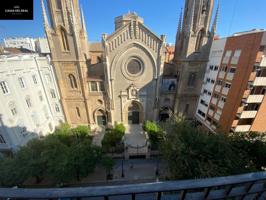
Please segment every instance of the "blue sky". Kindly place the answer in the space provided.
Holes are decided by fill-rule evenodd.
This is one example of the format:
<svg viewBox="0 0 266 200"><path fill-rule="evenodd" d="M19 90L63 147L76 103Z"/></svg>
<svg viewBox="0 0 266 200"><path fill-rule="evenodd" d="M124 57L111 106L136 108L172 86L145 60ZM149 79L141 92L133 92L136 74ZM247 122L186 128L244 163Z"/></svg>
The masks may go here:
<svg viewBox="0 0 266 200"><path fill-rule="evenodd" d="M114 18L129 11L135 11L139 15L144 18L145 24L157 35L166 34L167 42L174 43L178 20L181 7L184 7L184 0L79 0L84 10L88 32L89 40L94 41L100 41L102 33L111 34L114 29ZM255 28L266 28L266 20L265 16L266 0L221 0L221 5L217 30L217 34L223 37L236 32L249 30ZM40 0L34 0L34 20L28 21L0 21L0 40L6 37L24 36L39 37L44 36L43 23L40 4Z"/></svg>

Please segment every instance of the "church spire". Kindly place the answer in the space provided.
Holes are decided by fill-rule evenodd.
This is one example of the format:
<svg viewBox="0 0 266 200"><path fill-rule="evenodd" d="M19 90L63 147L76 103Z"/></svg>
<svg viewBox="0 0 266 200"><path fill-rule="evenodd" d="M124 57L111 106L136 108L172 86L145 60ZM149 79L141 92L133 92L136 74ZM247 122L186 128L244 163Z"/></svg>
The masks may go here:
<svg viewBox="0 0 266 200"><path fill-rule="evenodd" d="M214 21L212 26L211 33L214 35L216 31L217 24L219 11L220 5L220 0L218 0L217 10L216 11Z"/></svg>
<svg viewBox="0 0 266 200"><path fill-rule="evenodd" d="M182 26L182 7L181 9L179 19L177 32L176 36L176 40L179 40L181 36Z"/></svg>
<svg viewBox="0 0 266 200"><path fill-rule="evenodd" d="M43 20L45 21L43 21L45 29L47 29L49 26L48 18L46 14L46 11L45 6L43 0L41 0L41 4L42 10Z"/></svg>
<svg viewBox="0 0 266 200"><path fill-rule="evenodd" d="M182 40L181 42L182 28L182 19L183 11L181 7L181 9L179 18L177 31L176 35L175 50L174 54L174 58L176 61L178 57L180 52L181 52L181 44Z"/></svg>

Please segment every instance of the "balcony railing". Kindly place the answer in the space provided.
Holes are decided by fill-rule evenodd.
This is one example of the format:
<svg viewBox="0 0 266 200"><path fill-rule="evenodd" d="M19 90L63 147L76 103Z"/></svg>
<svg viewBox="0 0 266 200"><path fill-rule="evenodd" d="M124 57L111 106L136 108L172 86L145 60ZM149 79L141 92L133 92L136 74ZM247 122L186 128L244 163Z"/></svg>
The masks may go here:
<svg viewBox="0 0 266 200"><path fill-rule="evenodd" d="M241 119L254 118L256 117L257 111L243 111L240 116Z"/></svg>
<svg viewBox="0 0 266 200"><path fill-rule="evenodd" d="M140 199L155 199L159 200L164 199L180 199L184 200L195 199L206 199L210 200L215 199L265 199L266 183L266 172L259 172L257 173L252 173L233 176L202 179L176 181L158 182L123 185L88 187L66 188L33 189L11 188L0 188L0 198L23 199L60 199L64 198L77 199L102 199L106 200L111 199L133 199L131 200Z"/></svg>
<svg viewBox="0 0 266 200"><path fill-rule="evenodd" d="M261 103L263 101L264 95L249 95L249 96L246 101L248 103Z"/></svg>
<svg viewBox="0 0 266 200"><path fill-rule="evenodd" d="M256 77L253 84L255 86L266 86L266 77Z"/></svg>
<svg viewBox="0 0 266 200"><path fill-rule="evenodd" d="M251 126L252 125L238 125L237 127L236 125L235 132L248 132L250 130Z"/></svg>

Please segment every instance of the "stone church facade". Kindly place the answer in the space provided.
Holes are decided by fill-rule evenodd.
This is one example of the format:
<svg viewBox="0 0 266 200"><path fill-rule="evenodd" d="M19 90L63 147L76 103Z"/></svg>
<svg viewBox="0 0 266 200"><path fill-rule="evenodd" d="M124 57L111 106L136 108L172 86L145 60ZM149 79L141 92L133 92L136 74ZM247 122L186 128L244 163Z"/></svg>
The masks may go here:
<svg viewBox="0 0 266 200"><path fill-rule="evenodd" d="M96 43L89 43L83 13L79 6L78 0L49 0L42 1L42 5L44 20L44 25L51 52L52 61L56 74L61 96L62 103L67 122L74 126L80 124L101 125L112 124L121 122L125 124L140 124L147 120L163 120L173 114L176 102L180 102L179 98L181 81L177 85L178 75L180 75L180 65L183 61L179 55L175 53L175 58L174 62L165 62L165 57L167 54L167 49L164 35L157 36L144 25L144 20L135 13L129 13L115 18L115 30L111 35L102 34L102 42ZM210 21L212 4L208 6L208 20L200 23L205 24ZM205 62L198 59L193 65L199 65L203 70ZM178 49L179 42L178 38L175 51L182 51L182 56L188 53L183 53L184 49ZM208 36L203 35L204 40L201 44L208 40ZM185 61L182 69L190 62ZM204 54L208 55L207 47ZM194 10L200 9L194 5ZM189 14L183 19L190 18ZM184 43L191 43L187 39ZM46 7L49 11L47 15ZM188 8L186 12L191 12ZM208 24L205 30L208 30ZM187 0L186 4L191 1Z"/></svg>

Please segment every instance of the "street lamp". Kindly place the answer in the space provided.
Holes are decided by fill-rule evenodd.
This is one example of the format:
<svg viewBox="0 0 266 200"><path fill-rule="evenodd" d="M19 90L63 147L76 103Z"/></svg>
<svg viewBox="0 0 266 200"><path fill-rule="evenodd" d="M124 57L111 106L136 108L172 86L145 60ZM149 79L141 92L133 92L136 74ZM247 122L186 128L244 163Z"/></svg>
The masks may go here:
<svg viewBox="0 0 266 200"><path fill-rule="evenodd" d="M159 174L159 161L160 160L156 159L156 169L155 174L158 178Z"/></svg>
<svg viewBox="0 0 266 200"><path fill-rule="evenodd" d="M121 177L124 178L124 160L122 158L122 170Z"/></svg>

